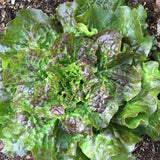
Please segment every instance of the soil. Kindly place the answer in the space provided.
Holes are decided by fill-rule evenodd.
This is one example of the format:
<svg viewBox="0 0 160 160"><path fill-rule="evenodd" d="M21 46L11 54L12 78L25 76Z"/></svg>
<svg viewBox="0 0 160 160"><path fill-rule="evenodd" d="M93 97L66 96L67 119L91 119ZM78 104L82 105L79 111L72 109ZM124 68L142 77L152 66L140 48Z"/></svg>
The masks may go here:
<svg viewBox="0 0 160 160"><path fill-rule="evenodd" d="M150 137L146 135L142 135L142 137L141 135L142 139L137 145L136 143L135 149L133 153L136 157L137 160L160 160L160 142L158 141L156 142L152 141Z"/></svg>
<svg viewBox="0 0 160 160"><path fill-rule="evenodd" d="M0 30L4 30L8 22L15 18L16 14L20 9L25 8L36 8L40 9L44 12L49 16L52 16L55 12L55 10L59 4L64 2L67 1L74 1L72 0L0 0ZM139 4L142 4L147 12L148 17L146 21L147 28L149 33L149 35L154 36L157 42L155 45L155 49L151 52L160 52L160 6L156 5L156 1L160 4L160 0L130 0L126 0L126 3L134 7ZM159 141L155 142L151 140L151 138L145 135L142 135L142 141L137 144L136 143L135 149L133 153L136 157L137 160L160 160L160 143ZM33 159L32 155L28 155L21 157L17 156L19 157L10 158L0 152L0 160L33 160ZM3 146L3 144L1 140L0 142L0 151L2 150Z"/></svg>

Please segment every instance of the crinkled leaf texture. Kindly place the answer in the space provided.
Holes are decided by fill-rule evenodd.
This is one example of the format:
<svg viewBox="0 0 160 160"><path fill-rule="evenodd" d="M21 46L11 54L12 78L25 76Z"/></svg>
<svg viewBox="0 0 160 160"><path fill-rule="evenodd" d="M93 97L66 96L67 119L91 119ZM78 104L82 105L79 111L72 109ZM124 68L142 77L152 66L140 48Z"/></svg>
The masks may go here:
<svg viewBox="0 0 160 160"><path fill-rule="evenodd" d="M26 48L33 48L33 49L37 48L46 49L46 51L55 38L57 34L59 31L58 27L55 25L54 21L41 11L39 10L33 9L29 9L27 10L23 9L18 12L18 13L15 19L7 24L7 28L4 34L2 41L0 45L0 58L3 59L3 66L5 66L8 64L8 60L11 56L16 54L18 50L20 50Z"/></svg>
<svg viewBox="0 0 160 160"><path fill-rule="evenodd" d="M147 134L155 140L160 140L159 120L160 114L160 104L159 100L160 86L159 58L157 61L147 61L152 44L147 32L145 25L146 13L142 6L132 9L124 4L123 0L76 0L72 3L68 2L60 5L57 9L56 18L61 23L61 27L57 27L53 20L40 11L35 9L21 10L13 21L9 22L6 30L0 33L0 138L2 138L5 145L3 152L9 156L22 155L32 152L35 160L118 160L116 159L125 160L130 157L135 145L140 139L138 136L142 134Z"/></svg>
<svg viewBox="0 0 160 160"><path fill-rule="evenodd" d="M81 140L79 143L79 145L82 150L89 158L93 160L110 159L126 159L128 155L128 152L130 152L134 149L134 145L133 144L138 142L139 141L139 137L130 132L125 128L121 127L120 129L118 126L111 125L113 126L109 126L106 130L102 130L101 133L95 136L90 135L86 136L86 138Z"/></svg>

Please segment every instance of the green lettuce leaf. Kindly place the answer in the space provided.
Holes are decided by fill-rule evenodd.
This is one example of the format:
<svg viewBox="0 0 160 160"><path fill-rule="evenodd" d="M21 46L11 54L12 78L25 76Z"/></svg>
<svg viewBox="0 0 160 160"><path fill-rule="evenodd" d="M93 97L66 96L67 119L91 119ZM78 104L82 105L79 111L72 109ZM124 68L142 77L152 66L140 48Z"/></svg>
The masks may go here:
<svg viewBox="0 0 160 160"><path fill-rule="evenodd" d="M89 135L78 142L80 143L78 143L82 151L87 157L91 159L96 160L106 159L106 160L119 158L124 159L126 159L130 151L131 152L132 152L136 143L139 142L140 138L128 130L128 129L112 125L103 130L99 134L95 135Z"/></svg>
<svg viewBox="0 0 160 160"><path fill-rule="evenodd" d="M79 5L75 14L76 15L75 18L78 23L82 23L86 25L89 29L90 30L94 29L94 28L100 31L108 29L116 29L118 25L119 17L118 11L118 7L124 4L124 0L100 0L102 1L96 0L88 0L84 1L79 0L75 0L75 2Z"/></svg>
<svg viewBox="0 0 160 160"><path fill-rule="evenodd" d="M56 153L54 151L54 145L55 141L54 132L54 126L55 128L57 122L55 118L51 119L40 119L37 115L31 116L29 113L25 112L20 112L22 113L17 113L15 117L9 125L4 129L3 130L3 135L4 133L5 137L3 140L5 144L5 146L3 150L4 153L8 155L19 155L21 156L27 154L29 150L30 152L31 150L34 155L35 159L41 159L41 160L47 157L52 160L56 157ZM16 124L16 128L14 127ZM22 126L26 125L25 126L25 127Z"/></svg>
<svg viewBox="0 0 160 160"><path fill-rule="evenodd" d="M76 32L76 23L74 19L74 14L76 7L77 9L77 4L73 2L74 3L67 2L69 3L60 4L58 8L57 9L57 17L58 19L61 23L63 27L63 32Z"/></svg>
<svg viewBox="0 0 160 160"><path fill-rule="evenodd" d="M140 60L146 59L152 46L152 41L151 39L146 32L147 32L145 25L146 13L143 7L141 5L136 8L132 9L126 6L123 6L119 8L120 14L120 25L118 29L122 34L124 37L124 41L128 42L132 47L135 53L135 61Z"/></svg>
<svg viewBox="0 0 160 160"><path fill-rule="evenodd" d="M154 52L156 53L152 53L152 56L156 62L157 61L160 65L160 52ZM160 66L159 67L160 69Z"/></svg>
<svg viewBox="0 0 160 160"><path fill-rule="evenodd" d="M80 134L76 134L73 136L72 134L72 136L68 134L62 129L60 130L58 130L57 135L56 148L58 153L57 156L57 160L61 159L68 160L89 160L86 155L82 152L78 145L78 142L84 137Z"/></svg>
<svg viewBox="0 0 160 160"><path fill-rule="evenodd" d="M150 116L156 111L158 106L157 105L157 101L154 95L151 94L153 93L148 93L147 91L143 90L138 95L126 104L120 113L118 113L118 115L116 119L116 123L127 126L129 128L134 129L138 127L140 125L144 125L146 128L149 124L149 116Z"/></svg>
<svg viewBox="0 0 160 160"><path fill-rule="evenodd" d="M143 71L144 73L142 79L142 88L148 91L153 91L155 95L156 94L158 95L159 92L160 94L160 72L158 68L159 68L159 66L158 62L152 61L150 61L143 64Z"/></svg>
<svg viewBox="0 0 160 160"><path fill-rule="evenodd" d="M57 30L55 25L51 19L45 14L41 11L36 9L29 9L27 10L21 10L13 21L9 22L7 26L6 35L4 39L3 38L3 43L7 45L14 45L12 46L16 48L14 49L25 48L29 46L44 48L48 47L52 42L54 39L57 32L55 31Z"/></svg>
<svg viewBox="0 0 160 160"><path fill-rule="evenodd" d="M2 132L2 128L4 128L10 121L10 117L12 116L13 112L13 111L10 106L10 101L12 97L9 90L6 90L8 89L4 86L2 80L3 82L2 70L3 72L2 66L2 62L0 59L0 137L4 136L3 135Z"/></svg>
<svg viewBox="0 0 160 160"><path fill-rule="evenodd" d="M146 134L150 136L154 141L159 141L160 139L160 133L159 135L160 131L160 121L159 117L160 113L160 102L158 102L158 107L156 111L157 112L155 112L149 116L149 123L147 127L141 126L136 130L137 134Z"/></svg>
<svg viewBox="0 0 160 160"><path fill-rule="evenodd" d="M7 24L7 28L5 32L5 37L3 34L3 38L0 45L0 56L3 60L3 64L4 68L8 63L9 58L17 53L17 51L26 48L34 48L38 47L39 48L48 50L48 48L56 37L57 33L59 32L57 27L54 22L54 21L41 11L37 9L30 9L26 10L24 9L20 11L19 11L15 19Z"/></svg>

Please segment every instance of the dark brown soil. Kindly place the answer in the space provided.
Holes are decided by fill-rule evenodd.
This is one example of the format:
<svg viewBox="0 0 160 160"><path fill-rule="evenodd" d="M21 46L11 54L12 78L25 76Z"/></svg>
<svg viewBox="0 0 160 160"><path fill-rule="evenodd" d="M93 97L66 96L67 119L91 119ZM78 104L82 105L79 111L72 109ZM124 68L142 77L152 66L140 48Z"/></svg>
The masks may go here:
<svg viewBox="0 0 160 160"><path fill-rule="evenodd" d="M15 4L11 4L11 0L0 0L0 30L4 30L8 22L15 18L15 16L18 10L24 8L37 8L42 10L50 16L52 16L55 12L56 7L61 3L65 2L66 1L74 1L72 0L15 0ZM132 6L136 6L138 4L142 4L147 12L148 17L146 23L148 29L149 35L154 36L158 43L154 46L156 46L156 50L152 52L155 52L160 51L160 36L157 31L157 24L159 20L160 22L160 8L156 7L155 0L126 0L127 3ZM142 137L142 141L136 145L134 152L133 152L136 157L137 160L160 160L160 142L156 142L152 141L150 137L143 135ZM33 159L32 155L27 155L23 157L19 157L9 158L5 155L0 152L0 159L1 160L33 160ZM1 140L0 142L0 151L3 147Z"/></svg>
<svg viewBox="0 0 160 160"><path fill-rule="evenodd" d="M142 141L136 145L135 150L134 152L133 152L136 157L137 160L160 160L160 142L156 141L158 142L153 142L150 137L149 137L145 135L142 135L144 136L140 136L142 137Z"/></svg>
<svg viewBox="0 0 160 160"><path fill-rule="evenodd" d="M3 30L6 26L7 23L15 18L16 14L20 9L33 8L41 9L44 12L49 16L52 16L55 12L56 9L59 4L68 1L74 1L72 0L15 0L15 2L16 3L12 4L11 3L12 0L0 0L0 30Z"/></svg>

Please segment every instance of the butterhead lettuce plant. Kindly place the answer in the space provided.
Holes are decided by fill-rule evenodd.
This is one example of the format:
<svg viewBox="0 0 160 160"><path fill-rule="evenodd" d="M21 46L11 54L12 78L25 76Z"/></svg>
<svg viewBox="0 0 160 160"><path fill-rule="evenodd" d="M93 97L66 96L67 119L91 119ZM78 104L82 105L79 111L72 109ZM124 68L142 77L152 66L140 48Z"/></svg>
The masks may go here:
<svg viewBox="0 0 160 160"><path fill-rule="evenodd" d="M11 156L18 155L22 156L31 152L36 160L125 160L130 157L135 158L130 154L134 149L135 144L140 141L139 135L144 134L151 136L153 140L160 140L160 105L158 97L160 90L160 82L159 61L154 61L149 59L152 45L152 40L148 35L145 23L146 15L144 8L140 5L135 8L126 7L123 0L75 0L75 2L69 2L62 4L57 8L56 15L50 18L40 10L34 9L21 10L13 21L9 22L5 31L0 31L0 137L3 141L4 145L3 153ZM61 25L54 22L55 16Z"/></svg>

